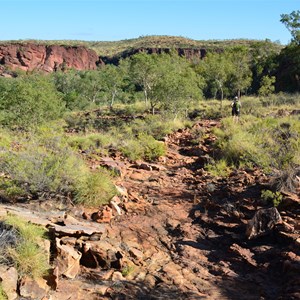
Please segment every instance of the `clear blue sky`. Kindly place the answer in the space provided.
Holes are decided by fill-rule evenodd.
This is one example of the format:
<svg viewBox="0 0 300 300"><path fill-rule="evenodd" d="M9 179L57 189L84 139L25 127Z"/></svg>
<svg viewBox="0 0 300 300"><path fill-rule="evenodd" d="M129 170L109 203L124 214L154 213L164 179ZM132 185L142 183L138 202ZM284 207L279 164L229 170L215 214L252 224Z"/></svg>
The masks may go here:
<svg viewBox="0 0 300 300"><path fill-rule="evenodd" d="M164 35L181 36L197 40L207 40L216 39L220 40L241 38L278 41L282 44L288 43L292 37L284 25L280 21L280 15L300 9L300 0L130 0L46 0L0 0L1 13L0 24L0 40L36 39L41 40L75 40L98 41L112 41L135 38L147 35Z"/></svg>

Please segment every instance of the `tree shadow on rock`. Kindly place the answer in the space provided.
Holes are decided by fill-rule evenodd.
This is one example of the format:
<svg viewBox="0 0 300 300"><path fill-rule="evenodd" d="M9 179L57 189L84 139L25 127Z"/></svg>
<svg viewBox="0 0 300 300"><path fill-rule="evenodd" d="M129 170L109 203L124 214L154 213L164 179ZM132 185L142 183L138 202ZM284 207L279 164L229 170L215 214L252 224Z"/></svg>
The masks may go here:
<svg viewBox="0 0 300 300"><path fill-rule="evenodd" d="M159 300L163 299L189 300L195 300L208 299L206 297L190 291L182 291L179 287L161 282L155 285L155 287L150 287L143 282L127 282L122 281L115 284L111 289L110 298L114 300Z"/></svg>

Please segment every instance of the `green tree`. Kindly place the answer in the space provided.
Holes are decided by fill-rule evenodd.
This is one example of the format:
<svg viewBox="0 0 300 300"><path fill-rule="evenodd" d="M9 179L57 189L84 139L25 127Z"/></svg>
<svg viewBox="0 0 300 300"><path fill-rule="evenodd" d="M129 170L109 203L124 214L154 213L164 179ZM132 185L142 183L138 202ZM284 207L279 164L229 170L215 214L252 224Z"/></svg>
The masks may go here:
<svg viewBox="0 0 300 300"><path fill-rule="evenodd" d="M265 76L271 77L276 75L276 73L278 66L278 57L280 50L277 44L270 41L266 39L265 41L259 41L254 43L251 48L251 68L253 79L251 86L251 93L258 93L259 88L260 89L263 78Z"/></svg>
<svg viewBox="0 0 300 300"><path fill-rule="evenodd" d="M63 113L65 106L54 85L48 76L34 75L12 79L8 84L1 84L0 95L0 121L2 125L20 128L26 130L32 127L35 127L45 122L59 118Z"/></svg>
<svg viewBox="0 0 300 300"><path fill-rule="evenodd" d="M57 90L60 94L66 104L66 108L70 110L80 110L84 109L89 106L89 102L86 98L82 97L79 89L80 85L79 83L81 79L79 71L72 70L68 70L68 72L56 72L52 73L52 78Z"/></svg>
<svg viewBox="0 0 300 300"><path fill-rule="evenodd" d="M227 55L224 53L208 53L206 57L200 63L197 70L205 79L206 83L206 89L209 95L213 96L215 98L219 97L221 101L221 109L222 107L222 101L226 92L226 84L233 66Z"/></svg>
<svg viewBox="0 0 300 300"><path fill-rule="evenodd" d="M90 103L94 103L97 104L100 102L101 98L101 94L103 90L103 80L101 72L97 70L92 70L88 71L80 72L80 79L76 88L77 88L77 92L83 97Z"/></svg>
<svg viewBox="0 0 300 300"><path fill-rule="evenodd" d="M233 67L232 72L228 80L229 80L228 85L233 93L237 94L240 97L242 93L246 93L247 89L251 86L252 78L252 73L250 67L250 58L249 49L246 47L240 46L242 47L235 47L229 50L229 56L231 63Z"/></svg>
<svg viewBox="0 0 300 300"><path fill-rule="evenodd" d="M262 77L261 86L258 92L259 95L262 96L267 96L271 94L275 91L275 87L274 85L276 78L275 80L275 76L270 76L272 77L266 76Z"/></svg>
<svg viewBox="0 0 300 300"><path fill-rule="evenodd" d="M159 55L155 54L148 55L150 54L141 53L133 56L130 62L130 72L132 81L137 85L137 87L142 89L144 94L145 103L149 103L153 115L157 108L172 111L176 116L181 108L186 107L188 102L201 96L201 81L186 59L181 57L176 52L168 54L164 53Z"/></svg>
<svg viewBox="0 0 300 300"><path fill-rule="evenodd" d="M156 62L158 57L159 56L155 54L149 55L145 53L140 53L135 55L130 58L129 69L131 81L139 88L143 91L145 103L147 107L149 99L149 94L153 87L156 82L158 74L157 70L158 66ZM155 106L155 99L152 99L151 107L154 108Z"/></svg>
<svg viewBox="0 0 300 300"><path fill-rule="evenodd" d="M276 91L295 92L299 92L300 90L300 49L299 45L296 45L292 43L283 49L280 54L278 58L279 65L276 76Z"/></svg>
<svg viewBox="0 0 300 300"><path fill-rule="evenodd" d="M201 79L191 67L189 63L186 59L179 56L175 52L170 54L161 54L158 60L158 79L152 90L151 97L156 99L160 107L172 113L175 119L181 110L186 112L192 101L198 99L202 96L202 87L203 83Z"/></svg>
<svg viewBox="0 0 300 300"><path fill-rule="evenodd" d="M102 84L102 91L104 94L103 96L108 100L110 108L112 108L114 104L115 100L118 95L122 94L122 89L124 82L124 70L122 67L118 67L113 65L105 65L100 71L102 81L101 86Z"/></svg>
<svg viewBox="0 0 300 300"><path fill-rule="evenodd" d="M280 20L287 28L290 32L292 36L292 42L298 45L300 45L300 11L298 10L293 12L289 14L281 14L281 20Z"/></svg>

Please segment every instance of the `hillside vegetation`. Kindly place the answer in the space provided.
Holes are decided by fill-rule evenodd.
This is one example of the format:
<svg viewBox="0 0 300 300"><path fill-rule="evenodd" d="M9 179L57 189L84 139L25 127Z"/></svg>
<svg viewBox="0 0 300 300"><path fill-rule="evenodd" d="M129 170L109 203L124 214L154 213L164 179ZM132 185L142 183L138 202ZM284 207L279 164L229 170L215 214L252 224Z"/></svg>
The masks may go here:
<svg viewBox="0 0 300 300"><path fill-rule="evenodd" d="M117 41L91 41L69 40L23 40L1 41L0 44L15 43L34 43L46 45L80 46L84 46L95 51L100 56L107 56L112 57L118 55L123 52L130 49L149 48L171 48L169 49L178 48L203 48L209 51L213 50L222 49L235 46L245 46L250 48L257 43L266 42L276 48L278 52L284 47L278 43L267 40L265 41L257 40L239 39L217 40L195 40L183 37L173 36L154 36L142 36L138 38L129 39Z"/></svg>

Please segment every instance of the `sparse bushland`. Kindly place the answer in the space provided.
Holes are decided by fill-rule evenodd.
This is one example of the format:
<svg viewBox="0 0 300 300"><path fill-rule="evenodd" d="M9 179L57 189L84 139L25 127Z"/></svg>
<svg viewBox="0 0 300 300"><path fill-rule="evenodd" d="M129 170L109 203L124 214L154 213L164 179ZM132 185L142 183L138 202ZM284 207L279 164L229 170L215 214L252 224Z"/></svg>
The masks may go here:
<svg viewBox="0 0 300 300"><path fill-rule="evenodd" d="M70 192L76 178L80 176L80 170L82 167L82 163L66 144L62 135L58 132L52 132L50 127L48 132L42 130L36 133L21 134L14 137L17 142L17 147L10 147L3 150L0 155L1 159L0 162L2 170L7 176L5 182L13 183L24 190L31 194L43 191L46 192Z"/></svg>
<svg viewBox="0 0 300 300"><path fill-rule="evenodd" d="M132 160L143 159L151 161L156 160L160 156L164 155L166 150L163 143L155 140L153 136L144 134L137 134L136 136L132 134L132 128L127 128L128 132L123 132L119 130L113 130L107 133L94 133L83 135L77 136L73 136L69 137L69 143L71 147L88 152L92 155L107 155L109 150L109 149L113 148L121 152L125 156Z"/></svg>
<svg viewBox="0 0 300 300"><path fill-rule="evenodd" d="M134 136L136 136L141 133L149 135L153 137L158 140L162 140L165 136L181 128L187 127L191 125L190 121L182 115L174 120L171 114L163 113L162 114L152 115L147 115L142 119L137 119L132 122L131 127L131 131Z"/></svg>
<svg viewBox="0 0 300 300"><path fill-rule="evenodd" d="M226 98L239 93L244 94L250 90L253 96L262 85L257 82L255 88L251 81L251 75L269 66L273 66L275 49L268 48L269 42L252 45L251 51L243 47L230 47L223 53L211 55L210 59L192 63L172 52L170 54L152 55L140 53L122 61L115 67L101 67L93 71L79 71L57 72L49 76L43 76L34 73L29 76L24 74L14 78L0 78L0 122L3 127L0 139L0 163L3 173L0 184L2 197L15 201L21 198L37 198L43 195L63 194L82 203L86 195L87 203L93 203L98 190L91 188L91 195L87 196L89 178L96 184L101 176L90 172L84 160L110 154L109 150L118 151L131 160L142 159L153 162L166 151L164 144L160 142L168 134L181 127L190 126L190 120L197 120L205 118L218 119L223 118L223 127L216 132L219 138L217 146L219 155L210 170L218 173L227 172L232 164L236 167L259 165L266 169L283 169L298 163L299 159L296 149L298 145L296 141L297 130L291 118L279 124L275 122L273 116L284 115L286 108L290 111L299 107L299 97L282 94L276 96L242 97L242 114L239 125L233 124L231 119L225 117L231 114L230 102ZM208 80L216 74L218 62L222 63L223 74L214 81ZM52 121L63 117L67 125L61 123L53 129ZM275 149L278 161L271 161L269 148ZM244 62L245 68L238 71L234 66L239 62L237 57ZM251 67L262 52L264 57L263 62L258 61L256 70ZM108 188L108 193L104 192L105 197L101 196L101 202L107 202L111 194ZM273 80L263 85L269 91L273 89ZM204 99L211 96L222 99L222 101ZM271 75L261 72L256 79ZM295 108L288 106L292 102ZM224 160L229 167L224 166ZM82 191L75 187L82 187Z"/></svg>
<svg viewBox="0 0 300 300"><path fill-rule="evenodd" d="M123 153L123 155L132 160L143 159L150 161L154 161L160 156L164 155L166 150L164 145L161 141L165 136L173 131L190 125L189 121L179 117L175 120L164 114L154 115L144 115L140 118L136 118L126 119L118 118L118 113L116 110L117 116L106 119L104 115L105 126L98 126L103 116L93 116L95 119L92 125L82 133L68 135L68 142L74 149L85 150L94 154L107 154L109 149L112 148ZM82 116L84 121L86 116L77 115L80 119ZM72 131L72 123L69 123L70 129ZM74 125L78 128L82 127L79 125ZM80 121L75 124L81 123Z"/></svg>
<svg viewBox="0 0 300 300"><path fill-rule="evenodd" d="M239 124L233 123L230 117L222 121L223 127L214 131L218 138L217 146L221 151L227 161L237 166L244 165L254 165L259 166L269 171L272 169L284 169L294 164L299 164L299 126L297 118L292 117L279 119L270 117L264 118L258 118L250 116L244 118Z"/></svg>
<svg viewBox="0 0 300 300"><path fill-rule="evenodd" d="M100 202L107 202L114 195L111 188L112 184L111 177L105 173L99 171L98 175L91 172L83 160L68 145L66 139L60 130L49 127L41 127L34 133L19 134L18 136L14 136L14 140L18 141L17 146L6 145L2 150L0 154L0 164L5 176L1 177L1 189L2 197L12 201L15 201L21 198L25 199L27 198L38 197L43 194L47 195L52 194L73 195L77 201L81 203L91 205L91 197L98 198ZM102 184L102 191L91 184Z"/></svg>
<svg viewBox="0 0 300 300"><path fill-rule="evenodd" d="M179 36L155 35L147 35L134 38L117 41L91 41L69 40L35 40L1 41L0 44L17 43L32 43L46 45L82 46L95 50L99 55L108 56L116 55L128 49L149 48L203 48L211 50L231 47L235 45L245 45L251 47L258 43L264 43L265 41L243 39L213 40L195 40ZM275 46L279 50L284 47L279 44L268 41L267 43Z"/></svg>
<svg viewBox="0 0 300 300"><path fill-rule="evenodd" d="M31 224L19 217L13 215L9 215L1 221L2 234L0 238L1 242L0 263L8 265L13 265L17 270L20 277L27 275L33 278L39 278L46 274L50 267L48 259L49 254L43 248L39 246L41 244L42 240L46 238L46 232L43 228L33 224Z"/></svg>
<svg viewBox="0 0 300 300"><path fill-rule="evenodd" d="M226 166L243 167L260 167L273 177L272 184L275 191L290 191L295 192L300 167L300 130L299 117L290 113L295 110L299 109L299 96L279 95L277 100L273 95L273 101L277 103L275 107L269 103L267 107L262 104L270 100L266 98L250 99L244 99L242 109L242 114L239 123L235 123L231 118L223 118L221 128L217 128L213 131L218 138L215 144L216 150L216 164L205 167L213 173L222 173ZM254 110L260 110L258 117ZM253 115L251 109L252 102L254 109ZM287 98L292 101L286 101ZM245 109L248 114L245 115ZM283 116L289 114L289 116Z"/></svg>

